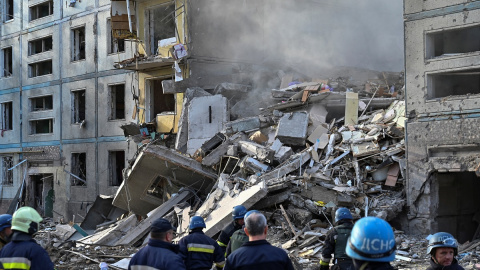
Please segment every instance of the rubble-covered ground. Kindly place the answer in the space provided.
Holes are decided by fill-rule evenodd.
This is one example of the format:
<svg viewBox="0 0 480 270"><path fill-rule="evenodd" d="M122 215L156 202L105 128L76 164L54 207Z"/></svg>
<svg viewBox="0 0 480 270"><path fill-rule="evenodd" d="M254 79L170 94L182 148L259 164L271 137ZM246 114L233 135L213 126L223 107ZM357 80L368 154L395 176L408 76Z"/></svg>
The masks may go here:
<svg viewBox="0 0 480 270"><path fill-rule="evenodd" d="M205 233L214 238L223 227L231 221L231 208L239 203L250 209L262 210L269 222L269 242L288 251L297 269L317 269L324 238L332 223L335 210L339 207L348 207L356 220L364 216L376 216L387 220L395 228L397 244L397 259L393 264L400 269L426 269L428 260L425 236L407 235L400 230L405 218L405 143L404 139L405 105L403 98L403 74L367 71L353 73L349 70L342 70L346 76L328 74L320 79L310 78L295 73L277 72L262 84L243 84L223 83L208 91L197 88L187 88L178 134L155 134L153 124L123 127L127 137L140 145L136 160L132 160L124 173L124 181L112 204L128 213L99 225L96 230L83 237L71 238L81 232L78 228L48 220L37 238L48 251L58 269L98 269L99 262L107 262L111 269L127 269L116 262L124 262L146 243L150 221L161 216L169 219L178 228L179 238L186 234L189 218L194 215L200 215L205 219L207 226ZM219 103L228 100L227 121L220 123L210 138L204 138L200 147L195 147L199 137L188 133L195 132L194 123L188 121L195 112L195 100L206 97ZM470 270L478 261L479 241L462 245L459 262ZM135 189L146 190L160 203L152 204L153 199L143 200L143 194L135 194ZM157 177L153 185L143 180ZM267 99L264 93L269 86L269 93ZM258 88L264 89L259 97ZM249 91L255 91L254 99Z"/></svg>

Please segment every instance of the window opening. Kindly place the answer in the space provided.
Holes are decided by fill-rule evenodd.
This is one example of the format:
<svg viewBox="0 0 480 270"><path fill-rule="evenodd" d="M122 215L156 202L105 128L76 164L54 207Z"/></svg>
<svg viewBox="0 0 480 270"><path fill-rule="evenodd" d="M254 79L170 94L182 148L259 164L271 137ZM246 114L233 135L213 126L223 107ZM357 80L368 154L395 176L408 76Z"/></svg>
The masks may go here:
<svg viewBox="0 0 480 270"><path fill-rule="evenodd" d="M72 158L71 173L86 181L86 153L72 153ZM74 186L86 186L86 182L83 181L73 176L70 176L71 185Z"/></svg>
<svg viewBox="0 0 480 270"><path fill-rule="evenodd" d="M113 34L113 31L111 27L111 21L109 18L107 21L107 31L109 31L108 38L108 44L109 44L108 48L108 52L109 54L113 53L117 53L124 52L125 50L125 39L115 38Z"/></svg>
<svg viewBox="0 0 480 270"><path fill-rule="evenodd" d="M76 61L85 59L85 27L81 27L72 30L72 61Z"/></svg>
<svg viewBox="0 0 480 270"><path fill-rule="evenodd" d="M46 37L30 41L29 42L29 55L33 55L38 54L44 52L51 51L53 46L53 43L52 36L47 36L49 37Z"/></svg>
<svg viewBox="0 0 480 270"><path fill-rule="evenodd" d="M14 0L6 0L5 3L5 13L4 20L5 22L14 19Z"/></svg>
<svg viewBox="0 0 480 270"><path fill-rule="evenodd" d="M149 50L151 54L157 54L158 48L158 41L169 38L176 37L175 32L175 22L174 15L175 9L175 5L173 2L171 3L147 10L147 23L148 27L146 28L147 32L147 37L150 37L149 46Z"/></svg>
<svg viewBox="0 0 480 270"><path fill-rule="evenodd" d="M13 170L7 170L13 167L13 157L11 156L2 156L1 160L2 162L2 185L6 185L10 186L13 185Z"/></svg>
<svg viewBox="0 0 480 270"><path fill-rule="evenodd" d="M44 119L40 120L36 120L30 121L31 129L31 134L44 134L53 133L53 119Z"/></svg>
<svg viewBox="0 0 480 270"><path fill-rule="evenodd" d="M38 111L49 110L53 109L53 96L51 95L47 96L46 96L31 98L31 105L32 111Z"/></svg>
<svg viewBox="0 0 480 270"><path fill-rule="evenodd" d="M41 3L30 7L30 19L31 21L48 16L53 14L53 0L48 0L50 1L43 2Z"/></svg>
<svg viewBox="0 0 480 270"><path fill-rule="evenodd" d="M1 103L0 110L1 108L1 129L4 130L12 130L13 128L13 109L12 102L4 102L6 103Z"/></svg>
<svg viewBox="0 0 480 270"><path fill-rule="evenodd" d="M119 84L117 85L111 85L110 88L110 111L109 120L124 119L125 119L125 85L123 84Z"/></svg>
<svg viewBox="0 0 480 270"><path fill-rule="evenodd" d="M72 91L72 122L73 124L77 123L81 123L85 118L85 106L86 102L85 99L86 91L84 90L79 90L75 91Z"/></svg>
<svg viewBox="0 0 480 270"><path fill-rule="evenodd" d="M13 70L13 62L12 47L9 47L2 50L2 73L1 71L2 77L8 77L12 76Z"/></svg>
<svg viewBox="0 0 480 270"><path fill-rule="evenodd" d="M48 61L43 61L35 63L29 64L29 77L31 78L45 75L52 74L52 60L46 60Z"/></svg>
<svg viewBox="0 0 480 270"><path fill-rule="evenodd" d="M110 186L120 186L120 185L123 181L123 174L122 172L125 167L125 151L109 151L109 172Z"/></svg>

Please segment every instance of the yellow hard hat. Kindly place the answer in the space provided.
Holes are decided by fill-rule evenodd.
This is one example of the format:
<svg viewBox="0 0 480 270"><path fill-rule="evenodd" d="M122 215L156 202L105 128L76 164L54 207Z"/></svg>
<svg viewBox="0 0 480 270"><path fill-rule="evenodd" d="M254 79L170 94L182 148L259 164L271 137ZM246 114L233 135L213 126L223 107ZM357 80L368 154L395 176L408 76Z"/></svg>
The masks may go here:
<svg viewBox="0 0 480 270"><path fill-rule="evenodd" d="M31 207L26 206L18 209L13 215L12 221L12 225L11 229L23 232L30 234L33 234L37 232L39 227L39 224L43 219L36 210Z"/></svg>

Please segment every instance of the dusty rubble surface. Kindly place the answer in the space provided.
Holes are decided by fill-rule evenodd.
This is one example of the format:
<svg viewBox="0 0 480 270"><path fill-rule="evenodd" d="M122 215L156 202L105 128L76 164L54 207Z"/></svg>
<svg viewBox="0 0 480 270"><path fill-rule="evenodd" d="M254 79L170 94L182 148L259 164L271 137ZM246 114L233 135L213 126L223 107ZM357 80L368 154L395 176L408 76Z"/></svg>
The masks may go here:
<svg viewBox="0 0 480 270"><path fill-rule="evenodd" d="M138 127L133 126L123 127L127 137L140 145L135 160L130 161L124 173L124 181L112 203L116 207L131 214L104 222L91 234L74 242L54 230L60 225L50 222L39 236L49 251L58 269L98 269L99 262L107 262L112 269L122 269L111 264L132 254L146 242L149 225L154 218L165 217L176 226L180 237L186 234L189 218L195 214L204 217L207 226L205 234L215 239L219 231L231 221L231 208L239 203L250 209L262 210L268 219L270 229L268 239L272 244L284 248L290 255L297 269L313 269L317 267L325 235L331 226L335 210L339 207L348 207L356 220L366 215L381 217L390 222L396 229L401 230L405 201L405 171L404 140L405 104L403 100L403 73L364 72L370 79L360 79L353 76L333 76L326 79L313 79L283 72L277 72L268 102L262 97L264 107L244 113L239 110L245 100L238 92L246 93L254 87L237 84L222 84L211 93L198 88L187 89L178 134L155 134L151 123ZM211 100L215 103L228 101L233 111L225 111L235 120L217 123L219 128L198 147L198 135L189 134L202 127L188 121L195 112L195 99ZM393 263L400 269L426 269L426 237L408 236L397 230L398 254L404 257ZM477 263L475 247L462 258L467 262ZM147 200L142 193L145 189L151 197ZM145 179L157 179L152 183L146 183ZM76 232L67 226L67 231Z"/></svg>

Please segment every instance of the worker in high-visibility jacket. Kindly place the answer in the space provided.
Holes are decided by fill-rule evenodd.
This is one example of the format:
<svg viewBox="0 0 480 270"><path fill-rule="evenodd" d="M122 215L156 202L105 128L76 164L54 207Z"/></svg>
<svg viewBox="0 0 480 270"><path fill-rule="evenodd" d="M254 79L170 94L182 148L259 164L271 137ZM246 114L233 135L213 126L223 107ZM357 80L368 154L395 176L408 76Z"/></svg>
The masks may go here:
<svg viewBox="0 0 480 270"><path fill-rule="evenodd" d="M230 223L222 229L217 240L217 242L222 249L223 250L223 254L226 254L226 250L229 242L234 232L243 227L244 223L244 215L246 214L247 210L244 206L240 205L236 205L238 206L233 207L232 214L233 222Z"/></svg>
<svg viewBox="0 0 480 270"><path fill-rule="evenodd" d="M39 229L39 223L43 220L36 210L30 207L27 206L19 208L13 215L12 220L12 228L13 233L11 238L11 242L4 246L0 253L0 261L3 265L4 269L18 269L41 270L53 270L54 266L48 254L41 246L37 244L33 238L33 236Z"/></svg>
<svg viewBox="0 0 480 270"><path fill-rule="evenodd" d="M217 243L217 242L203 233L203 228L207 228L203 218L199 216L193 216L190 220L189 229L190 233L179 241L179 245L180 249L179 253L184 260L187 270L206 270L211 269L213 264L215 264L216 269L222 269L225 263L225 259L223 251Z"/></svg>

